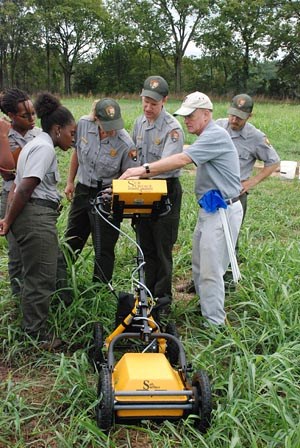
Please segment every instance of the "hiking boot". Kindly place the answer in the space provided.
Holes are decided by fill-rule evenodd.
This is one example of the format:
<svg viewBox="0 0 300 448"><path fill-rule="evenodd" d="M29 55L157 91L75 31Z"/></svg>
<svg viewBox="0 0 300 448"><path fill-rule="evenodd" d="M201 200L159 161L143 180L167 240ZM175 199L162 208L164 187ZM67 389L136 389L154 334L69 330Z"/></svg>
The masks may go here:
<svg viewBox="0 0 300 448"><path fill-rule="evenodd" d="M165 296L156 298L155 299L155 305L152 310L152 315L155 321L156 319L159 323L161 319L165 319L169 317L171 312L172 297L168 295Z"/></svg>
<svg viewBox="0 0 300 448"><path fill-rule="evenodd" d="M180 284L175 288L177 292L191 294L196 293L195 286L193 280L190 280L190 281L183 283Z"/></svg>

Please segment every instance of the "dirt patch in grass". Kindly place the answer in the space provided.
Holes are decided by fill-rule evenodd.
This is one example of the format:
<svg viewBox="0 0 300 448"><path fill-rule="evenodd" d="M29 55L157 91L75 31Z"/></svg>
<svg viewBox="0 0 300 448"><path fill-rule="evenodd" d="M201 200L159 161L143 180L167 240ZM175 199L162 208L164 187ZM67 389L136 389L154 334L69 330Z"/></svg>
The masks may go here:
<svg viewBox="0 0 300 448"><path fill-rule="evenodd" d="M21 385L19 395L31 407L36 408L39 415L31 418L25 423L23 423L21 428L22 440L25 446L29 446L33 448L56 448L60 445L55 433L55 422L47 421L40 414L38 410L47 405L48 406L49 395L53 392L54 379L48 369L41 369L37 371L32 375L32 371L28 375L26 371L19 370L15 370L11 367L6 365L0 359L0 400L2 401L6 394L8 380L16 386ZM117 424L116 428L111 431L110 438L116 443L119 448L126 448L129 446L132 448L152 448L152 443L148 436L145 432L134 429L122 428ZM20 440L20 433L13 436L7 437L7 443L3 444L0 440L0 448L6 448L15 446ZM64 418L64 425L68 424ZM54 401L52 396L51 401Z"/></svg>
<svg viewBox="0 0 300 448"><path fill-rule="evenodd" d="M134 429L121 429L117 434L116 438L113 437L113 438L116 444L117 443L119 448L128 448L129 445L132 448L152 448L152 443L148 435L143 432L138 431ZM127 443L130 442L130 445Z"/></svg>

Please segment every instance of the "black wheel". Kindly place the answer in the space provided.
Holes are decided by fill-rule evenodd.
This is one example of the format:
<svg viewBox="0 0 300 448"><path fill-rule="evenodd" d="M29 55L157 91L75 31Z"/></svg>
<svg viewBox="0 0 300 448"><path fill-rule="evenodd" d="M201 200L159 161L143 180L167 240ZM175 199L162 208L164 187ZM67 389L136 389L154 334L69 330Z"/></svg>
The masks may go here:
<svg viewBox="0 0 300 448"><path fill-rule="evenodd" d="M104 343L103 331L103 327L101 323L97 322L94 325L93 337L94 341L93 344L92 359L94 363L96 370L99 371L100 369L101 364L105 363L105 359L102 351Z"/></svg>
<svg viewBox="0 0 300 448"><path fill-rule="evenodd" d="M202 433L205 433L210 426L211 419L212 405L212 397L210 383L207 373L203 370L199 370L193 375L192 384L195 396L195 400L194 413L200 416L195 422L195 424Z"/></svg>
<svg viewBox="0 0 300 448"><path fill-rule="evenodd" d="M171 340L166 340L166 356L172 366L178 364L179 356L179 349L178 345L175 341ZM176 325L172 322L170 322L166 325L165 332L166 333L176 337L177 338L179 338L179 334L177 330Z"/></svg>
<svg viewBox="0 0 300 448"><path fill-rule="evenodd" d="M106 365L102 365L99 373L98 392L99 403L96 407L96 414L97 424L100 429L105 432L109 431L113 423L113 409L114 399L113 395L111 373Z"/></svg>

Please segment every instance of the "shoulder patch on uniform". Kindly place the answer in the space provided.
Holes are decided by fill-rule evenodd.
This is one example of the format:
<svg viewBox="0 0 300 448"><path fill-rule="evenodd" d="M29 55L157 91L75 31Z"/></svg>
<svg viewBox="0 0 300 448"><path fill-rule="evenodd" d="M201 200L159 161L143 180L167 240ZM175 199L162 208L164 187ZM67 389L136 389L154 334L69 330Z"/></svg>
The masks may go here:
<svg viewBox="0 0 300 448"><path fill-rule="evenodd" d="M177 130L172 130L169 134L171 139L173 142L177 142L179 139L179 134Z"/></svg>
<svg viewBox="0 0 300 448"><path fill-rule="evenodd" d="M128 153L128 155L133 161L137 161L137 152L136 148L132 148Z"/></svg>
<svg viewBox="0 0 300 448"><path fill-rule="evenodd" d="M271 146L271 144L268 138L266 137L265 137L264 141L266 145Z"/></svg>

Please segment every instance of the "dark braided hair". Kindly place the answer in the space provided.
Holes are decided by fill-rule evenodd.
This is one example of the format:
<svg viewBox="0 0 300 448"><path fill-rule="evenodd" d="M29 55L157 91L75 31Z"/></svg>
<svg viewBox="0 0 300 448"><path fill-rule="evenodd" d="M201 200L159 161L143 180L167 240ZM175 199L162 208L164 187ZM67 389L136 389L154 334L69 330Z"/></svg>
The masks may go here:
<svg viewBox="0 0 300 448"><path fill-rule="evenodd" d="M50 133L51 128L55 125L59 125L63 127L75 121L73 116L71 112L65 107L61 104L58 98L48 92L44 92L39 94L34 104L37 115L41 120L41 126L44 132Z"/></svg>
<svg viewBox="0 0 300 448"><path fill-rule="evenodd" d="M18 110L18 104L21 102L25 102L29 100L30 100L30 98L27 93L17 88L12 88L10 89L5 89L0 95L0 108L3 113L7 115L10 113L17 114Z"/></svg>

